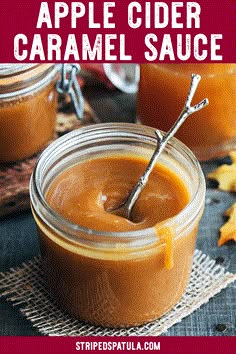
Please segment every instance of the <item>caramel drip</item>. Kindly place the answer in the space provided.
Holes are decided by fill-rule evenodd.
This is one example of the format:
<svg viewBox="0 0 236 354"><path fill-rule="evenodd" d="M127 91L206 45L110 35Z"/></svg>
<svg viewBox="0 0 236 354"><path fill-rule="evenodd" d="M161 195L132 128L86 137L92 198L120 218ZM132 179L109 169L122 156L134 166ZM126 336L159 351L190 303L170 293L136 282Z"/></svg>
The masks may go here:
<svg viewBox="0 0 236 354"><path fill-rule="evenodd" d="M166 243L165 249L164 262L165 268L169 270L173 268L174 264L173 254L174 248L174 236L175 234L173 229L169 227L166 226L161 228L155 227L155 231L157 236Z"/></svg>

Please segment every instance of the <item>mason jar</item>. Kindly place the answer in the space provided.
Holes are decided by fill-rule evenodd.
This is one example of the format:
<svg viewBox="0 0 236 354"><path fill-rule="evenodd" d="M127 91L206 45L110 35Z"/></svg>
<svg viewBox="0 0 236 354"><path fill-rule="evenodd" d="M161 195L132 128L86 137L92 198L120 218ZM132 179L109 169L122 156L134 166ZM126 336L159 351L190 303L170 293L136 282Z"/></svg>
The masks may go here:
<svg viewBox="0 0 236 354"><path fill-rule="evenodd" d="M143 124L155 127L164 131L168 131L178 116L183 107L189 87L191 73L200 74L202 78L198 90L195 95L193 104L199 102L207 96L210 104L202 110L195 113L193 118L188 119L182 127L181 127L175 136L190 147L199 160L207 160L224 157L236 146L236 64L219 63L215 64L140 64L140 77L138 98L137 103L138 119Z"/></svg>
<svg viewBox="0 0 236 354"><path fill-rule="evenodd" d="M100 231L74 223L64 217L49 205L46 196L54 180L70 167L85 161L90 161L92 176L93 162L99 158L108 158L112 155L119 159L130 154L139 158L149 159L156 147L156 137L154 128L133 124L109 123L85 127L61 137L44 150L35 167L30 184L30 194L33 214L38 228L43 262L49 291L53 299L68 313L77 319L97 325L120 328L140 325L158 318L168 311L179 301L187 286L190 274L199 222L204 208L205 192L205 180L198 161L190 150L175 138L170 141L160 157L160 163L179 177L189 192L189 201L185 207L174 216L162 221L155 226L139 230L118 232ZM171 245L163 235L170 230L173 234ZM171 253L173 263L170 268L166 262ZM64 193L68 192L68 184L66 184Z"/></svg>
<svg viewBox="0 0 236 354"><path fill-rule="evenodd" d="M58 75L60 69L60 65L50 64L1 64L0 67L0 163L5 163L17 161L29 157L42 149L53 137L55 126L57 107L57 93L55 89L55 85Z"/></svg>

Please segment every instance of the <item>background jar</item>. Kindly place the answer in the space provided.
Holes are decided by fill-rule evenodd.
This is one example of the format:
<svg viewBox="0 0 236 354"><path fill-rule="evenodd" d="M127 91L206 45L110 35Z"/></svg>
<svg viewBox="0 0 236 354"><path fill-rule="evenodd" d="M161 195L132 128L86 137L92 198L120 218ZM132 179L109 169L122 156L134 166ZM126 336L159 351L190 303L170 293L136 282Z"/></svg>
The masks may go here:
<svg viewBox="0 0 236 354"><path fill-rule="evenodd" d="M51 295L62 308L75 317L97 325L117 327L127 327L141 324L156 319L172 308L182 296L189 278L199 221L203 210L205 194L205 181L199 164L189 149L175 139L171 140L160 158L160 162L180 176L190 193L190 202L178 215L160 223L160 227L169 227L175 231L173 250L174 267L170 269L165 268L165 259L167 247L154 228L131 232L98 232L72 223L55 212L44 199L52 180L60 173L74 164L90 159L112 155L116 156L130 154L149 158L156 145L155 129L139 125L110 123L87 127L70 133L51 144L42 154L36 166L31 179L30 191L33 213L39 232L42 256Z"/></svg>
<svg viewBox="0 0 236 354"><path fill-rule="evenodd" d="M205 97L209 98L209 105L202 110L198 112L181 127L175 135L189 147L190 147L200 160L206 160L226 156L229 151L235 148L236 142L236 64L142 64L140 70L140 78L138 100L138 119L144 124L166 131L170 128L182 109L185 101L189 85L191 73L201 74L202 78L199 87L195 95L193 103L197 103Z"/></svg>
<svg viewBox="0 0 236 354"><path fill-rule="evenodd" d="M58 77L60 65L44 64L1 64L0 67L0 163L12 162L23 159L32 155L44 147L52 138L54 133L57 107L57 94L55 88L55 84Z"/></svg>

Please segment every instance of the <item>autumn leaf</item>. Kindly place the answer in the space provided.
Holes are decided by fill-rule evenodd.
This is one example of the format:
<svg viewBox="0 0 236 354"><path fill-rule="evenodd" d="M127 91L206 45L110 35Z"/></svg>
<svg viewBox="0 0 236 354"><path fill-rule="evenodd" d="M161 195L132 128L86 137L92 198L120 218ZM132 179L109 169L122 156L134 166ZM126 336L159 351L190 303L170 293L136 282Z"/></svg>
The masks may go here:
<svg viewBox="0 0 236 354"><path fill-rule="evenodd" d="M218 241L218 246L220 246L224 244L230 240L234 240L236 243L236 203L235 203L225 212L225 216L229 216L229 220L220 228L220 237Z"/></svg>
<svg viewBox="0 0 236 354"><path fill-rule="evenodd" d="M225 164L219 167L215 170L212 172L208 174L208 178L212 179L217 180L219 184L218 188L224 191L236 192L236 151L231 151L230 156L232 160L232 164L230 165Z"/></svg>

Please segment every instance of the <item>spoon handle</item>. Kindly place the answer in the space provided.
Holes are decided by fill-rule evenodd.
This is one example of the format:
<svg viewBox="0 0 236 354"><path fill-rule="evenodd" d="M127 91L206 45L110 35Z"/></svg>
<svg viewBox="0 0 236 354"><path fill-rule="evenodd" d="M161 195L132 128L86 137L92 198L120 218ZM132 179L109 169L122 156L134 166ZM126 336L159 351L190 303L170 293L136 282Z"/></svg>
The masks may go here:
<svg viewBox="0 0 236 354"><path fill-rule="evenodd" d="M145 170L144 174L140 177L138 181L124 205L128 209L129 219L130 217L130 213L142 190L146 184L148 180L150 174L158 158L164 149L168 142L175 134L180 127L189 116L195 112L200 110L208 104L208 100L206 98L199 103L194 106L191 106L191 102L201 79L200 75L192 74L190 87L189 92L182 111L180 115L174 124L164 136L159 130L156 130L157 140L158 144Z"/></svg>

